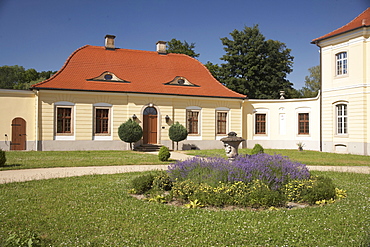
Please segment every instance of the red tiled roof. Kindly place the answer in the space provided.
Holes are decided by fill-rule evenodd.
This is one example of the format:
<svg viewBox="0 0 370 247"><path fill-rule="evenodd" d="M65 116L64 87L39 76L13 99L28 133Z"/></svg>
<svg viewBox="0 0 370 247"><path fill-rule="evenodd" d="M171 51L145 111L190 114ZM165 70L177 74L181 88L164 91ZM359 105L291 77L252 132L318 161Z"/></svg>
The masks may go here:
<svg viewBox="0 0 370 247"><path fill-rule="evenodd" d="M312 41L311 43L316 43L324 39L346 32L359 28L364 27L369 27L370 25L370 7L363 12L353 20L347 24L325 35L320 37L313 40Z"/></svg>
<svg viewBox="0 0 370 247"><path fill-rule="evenodd" d="M32 88L39 89L49 89L91 91L122 92L176 95L182 95L231 98L246 98L246 96L235 92L225 87L212 76L205 66L195 59L183 54L158 54L157 52L122 49L109 50L104 47L86 45L76 50L67 60L61 70L48 80L33 85ZM128 82L102 81L95 81L89 79L96 78L105 72L110 72L119 78ZM177 77L183 77L196 86L164 85L174 80Z"/></svg>

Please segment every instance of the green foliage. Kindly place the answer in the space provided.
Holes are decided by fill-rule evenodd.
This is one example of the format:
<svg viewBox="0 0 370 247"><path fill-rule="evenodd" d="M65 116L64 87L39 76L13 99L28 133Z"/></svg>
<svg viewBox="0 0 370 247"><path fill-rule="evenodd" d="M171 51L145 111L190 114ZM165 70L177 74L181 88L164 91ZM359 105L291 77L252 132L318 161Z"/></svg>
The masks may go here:
<svg viewBox="0 0 370 247"><path fill-rule="evenodd" d="M1 149L0 150L0 166L4 166L6 162L7 158L6 160L6 152Z"/></svg>
<svg viewBox="0 0 370 247"><path fill-rule="evenodd" d="M140 194L149 193L152 189L154 192L161 191L167 191L171 190L173 184L168 175L167 172L163 171L155 171L157 172L152 172L148 174L141 175L137 177L134 178L131 182L131 187L130 191L135 194Z"/></svg>
<svg viewBox="0 0 370 247"><path fill-rule="evenodd" d="M162 146L159 151L158 156L159 160L162 161L168 161L169 157L170 159L171 154L169 150L166 146Z"/></svg>
<svg viewBox="0 0 370 247"><path fill-rule="evenodd" d="M225 61L221 66L222 76L217 72L214 76L219 79L221 83L225 85L232 90L245 95L253 99L279 99L279 91L283 90L287 92L291 89L293 84L286 79L287 75L292 72L293 56L290 55L291 50L287 48L285 44L281 42L273 40L265 40L257 25L250 27L246 27L241 31L235 30L230 33L232 39L225 37L221 39L226 54L221 59ZM218 70L213 68L214 72Z"/></svg>
<svg viewBox="0 0 370 247"><path fill-rule="evenodd" d="M171 125L171 126L169 129L169 138L173 141L177 143L177 151L178 149L178 142L179 142L186 139L188 135L187 129L181 124L178 122L174 123L176 124Z"/></svg>
<svg viewBox="0 0 370 247"><path fill-rule="evenodd" d="M147 192L151 189L152 189L153 183L155 176L152 174L147 174L136 177L131 182L131 184L132 192L136 194L143 194Z"/></svg>
<svg viewBox="0 0 370 247"><path fill-rule="evenodd" d="M323 200L335 199L336 195L336 192L335 187L331 179L327 177L321 176L318 177L317 176L315 180L312 185L312 186L305 188L302 192L301 197L302 195L302 200L311 204L315 204L317 200L318 201Z"/></svg>
<svg viewBox="0 0 370 247"><path fill-rule="evenodd" d="M304 98L309 98L316 97L320 88L321 77L320 66L315 66L308 69L310 75L305 77L305 85L300 91L300 92Z"/></svg>
<svg viewBox="0 0 370 247"><path fill-rule="evenodd" d="M125 142L130 143L130 148L132 151L132 143L139 141L142 137L143 135L143 131L140 125L135 121L131 119L128 119L126 122L121 124L118 129L118 134L120 139Z"/></svg>
<svg viewBox="0 0 370 247"><path fill-rule="evenodd" d="M252 155L262 153L264 153L264 148L259 144L255 144L251 152Z"/></svg>
<svg viewBox="0 0 370 247"><path fill-rule="evenodd" d="M12 66L4 66L0 67L0 88L11 89L28 89L31 85L46 79L50 78L51 75L57 72L50 71L46 71L38 72L34 69L30 69L26 70L21 66L16 65Z"/></svg>
<svg viewBox="0 0 370 247"><path fill-rule="evenodd" d="M42 243L41 239L37 234L27 230L28 231L24 231L12 232L10 235L6 240L5 245L5 247L12 247L19 246L24 247L22 246L35 247L42 246L41 243Z"/></svg>
<svg viewBox="0 0 370 247"><path fill-rule="evenodd" d="M173 183L172 182L166 171L159 171L157 172L156 172L152 185L153 188L157 190L171 191Z"/></svg>
<svg viewBox="0 0 370 247"><path fill-rule="evenodd" d="M184 43L179 40L173 39L172 39L168 42L167 43L167 53L172 53L185 54L189 56L194 58L199 57L200 54L195 53L194 49L195 47L195 43L188 44L185 40Z"/></svg>

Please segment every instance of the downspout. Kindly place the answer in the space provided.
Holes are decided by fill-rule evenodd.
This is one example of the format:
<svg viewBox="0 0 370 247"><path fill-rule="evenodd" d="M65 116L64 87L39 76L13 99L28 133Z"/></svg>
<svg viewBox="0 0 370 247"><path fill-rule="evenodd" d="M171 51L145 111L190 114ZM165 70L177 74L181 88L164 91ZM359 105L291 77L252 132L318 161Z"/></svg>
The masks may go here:
<svg viewBox="0 0 370 247"><path fill-rule="evenodd" d="M35 147L36 151L39 151L38 145L39 129L39 95L39 91L35 90L33 90L35 94L35 119Z"/></svg>
<svg viewBox="0 0 370 247"><path fill-rule="evenodd" d="M323 135L322 126L322 83L323 79L322 66L322 49L319 45L320 49L320 88L319 93L320 101L319 99L320 105L319 109L320 115L319 119L320 125L320 132L319 136L320 148L320 152L322 152L323 148L323 140L322 133ZM318 46L318 43L315 44Z"/></svg>

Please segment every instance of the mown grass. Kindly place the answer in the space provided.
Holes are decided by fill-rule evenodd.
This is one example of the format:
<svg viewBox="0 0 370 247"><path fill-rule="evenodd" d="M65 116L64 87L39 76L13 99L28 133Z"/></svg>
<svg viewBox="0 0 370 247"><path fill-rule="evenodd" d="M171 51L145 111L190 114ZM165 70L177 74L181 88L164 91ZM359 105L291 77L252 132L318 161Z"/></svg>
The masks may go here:
<svg viewBox="0 0 370 247"><path fill-rule="evenodd" d="M132 165L164 164L170 163L168 162L163 162L159 161L158 156L139 152L129 151L44 151L40 152L32 151L11 151L6 153L7 161L5 167L0 167L0 170L19 169L41 168L62 167L73 167L96 166L109 166Z"/></svg>
<svg viewBox="0 0 370 247"><path fill-rule="evenodd" d="M370 175L364 174L326 172L312 172L317 175L325 175L331 177L339 188L347 190L348 197L334 204L318 207L312 207L301 209L270 211L217 211L206 209L190 209L141 201L130 196L127 192L130 180L140 173L133 173L110 175L99 175L4 184L0 185L0 245L2 247L11 232L30 232L35 233L42 238L44 244L55 246L370 246Z"/></svg>
<svg viewBox="0 0 370 247"><path fill-rule="evenodd" d="M280 154L284 156L288 156L290 159L307 165L326 166L370 166L370 157L368 156L348 154L343 154L329 153L314 151L304 151L281 149L265 149L265 153L271 154L272 155L276 154ZM185 152L190 155L209 156L220 156L226 158L225 151L222 149L214 149L210 150L195 150L187 151ZM250 154L251 149L239 149L239 154Z"/></svg>

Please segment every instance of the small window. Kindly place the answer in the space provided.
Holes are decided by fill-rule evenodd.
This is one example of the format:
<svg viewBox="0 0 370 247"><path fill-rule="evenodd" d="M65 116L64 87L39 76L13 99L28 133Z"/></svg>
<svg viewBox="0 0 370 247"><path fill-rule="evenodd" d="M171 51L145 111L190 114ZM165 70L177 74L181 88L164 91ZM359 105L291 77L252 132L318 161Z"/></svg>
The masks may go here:
<svg viewBox="0 0 370 247"><path fill-rule="evenodd" d="M347 74L348 70L347 61L347 52L343 52L336 54L336 75L343 75Z"/></svg>
<svg viewBox="0 0 370 247"><path fill-rule="evenodd" d="M309 134L309 113L299 113L298 116L298 134Z"/></svg>
<svg viewBox="0 0 370 247"><path fill-rule="evenodd" d="M105 80L112 80L113 76L110 74L105 74L104 77Z"/></svg>
<svg viewBox="0 0 370 247"><path fill-rule="evenodd" d="M181 85L185 84L185 80L183 79L178 79L178 84Z"/></svg>
<svg viewBox="0 0 370 247"><path fill-rule="evenodd" d="M72 132L72 108L70 107L57 107L57 121L56 132L59 134L71 134Z"/></svg>
<svg viewBox="0 0 370 247"><path fill-rule="evenodd" d="M109 134L109 109L104 109L96 108L95 111L95 134Z"/></svg>
<svg viewBox="0 0 370 247"><path fill-rule="evenodd" d="M347 120L347 105L345 104L340 104L336 106L337 118L337 134L339 135L343 135L348 133L347 128L348 125Z"/></svg>
<svg viewBox="0 0 370 247"><path fill-rule="evenodd" d="M227 130L227 112L218 112L220 111L216 112L217 130L217 135L226 134Z"/></svg>
<svg viewBox="0 0 370 247"><path fill-rule="evenodd" d="M199 115L199 111L191 110L187 110L187 129L189 134L199 134L199 120L198 122Z"/></svg>
<svg viewBox="0 0 370 247"><path fill-rule="evenodd" d="M255 114L255 134L266 134L266 114Z"/></svg>

